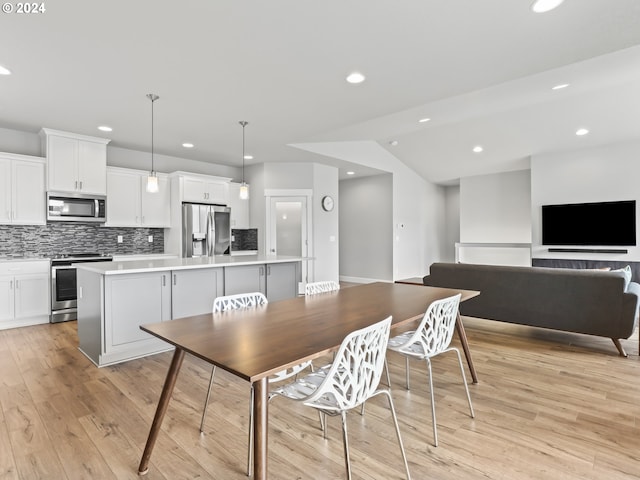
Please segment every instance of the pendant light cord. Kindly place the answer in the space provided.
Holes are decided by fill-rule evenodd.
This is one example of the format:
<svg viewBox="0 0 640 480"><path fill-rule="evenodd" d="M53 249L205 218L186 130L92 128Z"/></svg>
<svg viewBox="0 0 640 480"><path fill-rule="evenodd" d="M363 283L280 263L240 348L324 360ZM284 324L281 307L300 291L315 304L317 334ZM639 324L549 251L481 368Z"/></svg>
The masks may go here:
<svg viewBox="0 0 640 480"><path fill-rule="evenodd" d="M239 123L242 127L242 184L244 185L245 181L244 177L245 163L245 128L248 123L247 121L240 121Z"/></svg>

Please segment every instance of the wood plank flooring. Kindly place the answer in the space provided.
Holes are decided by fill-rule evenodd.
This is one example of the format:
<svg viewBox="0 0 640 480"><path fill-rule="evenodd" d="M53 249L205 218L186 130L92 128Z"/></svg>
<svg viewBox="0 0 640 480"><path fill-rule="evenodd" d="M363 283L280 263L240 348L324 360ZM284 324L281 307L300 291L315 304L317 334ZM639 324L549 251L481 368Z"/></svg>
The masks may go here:
<svg viewBox="0 0 640 480"><path fill-rule="evenodd" d="M480 382L470 387L476 418L470 419L454 353L434 360L435 392L440 445L432 447L432 424L423 363L412 363L412 391L404 390L404 359L389 354L394 400L413 478L446 480L471 479L631 480L640 478L640 364L637 335L622 342L630 357L620 358L610 340L465 318L465 323ZM76 322L0 331L0 480L65 479L134 479L170 359L170 352L98 370L77 349ZM152 460L148 480L205 479L245 479L249 385L224 372L217 373L205 435L197 430L211 367L187 355ZM269 470L271 479L322 479L345 478L339 420L330 418L329 440L323 439L314 410L276 398L270 405ZM364 417L355 412L349 415L353 479L403 479L403 468L385 399L379 396L368 403Z"/></svg>

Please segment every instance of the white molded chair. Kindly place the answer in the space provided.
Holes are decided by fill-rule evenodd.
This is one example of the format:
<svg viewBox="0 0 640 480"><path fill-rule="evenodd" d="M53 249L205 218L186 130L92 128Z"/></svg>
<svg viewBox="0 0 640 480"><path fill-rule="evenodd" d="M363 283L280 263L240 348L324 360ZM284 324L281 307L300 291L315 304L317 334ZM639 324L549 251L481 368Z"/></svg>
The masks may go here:
<svg viewBox="0 0 640 480"><path fill-rule="evenodd" d="M387 396L408 479L410 475L394 407L389 389L378 389L385 362L385 356L391 321L391 316L383 320L365 328L350 333L343 341L332 364L322 368L320 372L311 373L291 383L275 389L271 392L271 397L282 396L314 408L323 414L332 415L341 415L343 434L345 463L348 479L352 479L347 431L346 412L361 405L371 397L382 394Z"/></svg>
<svg viewBox="0 0 640 480"><path fill-rule="evenodd" d="M333 281L319 281L315 282L307 283L305 287L305 295L311 295L339 290L340 286L337 282Z"/></svg>
<svg viewBox="0 0 640 480"><path fill-rule="evenodd" d="M254 308L268 303L266 296L260 292L254 292L250 293L216 297L213 304L213 312L223 312L229 310L247 308ZM307 361L276 373L269 377L269 383L279 382L295 376L301 371L308 367L313 370L311 361ZM249 445L247 471L247 475L251 477L252 471L253 437L253 391L251 391L250 399L249 436ZM200 428L200 432L204 432L204 425L211 392L213 384L216 367L213 366L203 411Z"/></svg>
<svg viewBox="0 0 640 480"><path fill-rule="evenodd" d="M426 360L428 370L434 441L434 446L438 445L432 373L431 358L448 351L456 351L469 406L471 418L475 417L459 350L450 346L457 317L461 294L433 302L428 308L418 328L414 331L406 332L389 340L388 349L399 353L405 356L406 364L406 389L410 390L409 369L409 361L411 357ZM387 369L387 377L389 380L388 367Z"/></svg>

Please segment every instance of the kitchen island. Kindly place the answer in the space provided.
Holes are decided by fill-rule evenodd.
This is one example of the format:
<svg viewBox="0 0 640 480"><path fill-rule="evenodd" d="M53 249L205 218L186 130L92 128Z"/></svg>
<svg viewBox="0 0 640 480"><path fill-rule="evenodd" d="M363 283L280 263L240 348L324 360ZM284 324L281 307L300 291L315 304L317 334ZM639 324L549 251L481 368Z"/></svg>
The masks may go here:
<svg viewBox="0 0 640 480"><path fill-rule="evenodd" d="M301 257L265 255L252 255L239 257L224 256L105 262L77 264L79 349L97 366L109 365L169 350L174 348L139 329L140 325L170 320L187 316L210 312L214 300L217 296L258 291L264 293L270 301L295 297L298 293L301 271Z"/></svg>

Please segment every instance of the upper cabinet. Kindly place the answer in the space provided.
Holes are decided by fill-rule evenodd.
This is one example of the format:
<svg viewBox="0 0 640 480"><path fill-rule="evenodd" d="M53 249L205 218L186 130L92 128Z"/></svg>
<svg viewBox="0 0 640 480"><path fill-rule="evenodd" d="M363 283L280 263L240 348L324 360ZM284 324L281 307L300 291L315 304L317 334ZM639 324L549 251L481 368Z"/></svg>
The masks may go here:
<svg viewBox="0 0 640 480"><path fill-rule="evenodd" d="M199 176L193 175L181 175L182 187L182 201L186 202L227 205L228 201L228 185L229 179L217 177L213 177L204 175Z"/></svg>
<svg viewBox="0 0 640 480"><path fill-rule="evenodd" d="M46 219L45 171L46 162L44 158L7 153L0 153L0 224L45 225Z"/></svg>
<svg viewBox="0 0 640 480"><path fill-rule="evenodd" d="M46 153L48 165L47 174L47 189L51 191L96 194L106 195L106 173L107 145L110 140L102 138L81 135L43 128L41 132L44 150Z"/></svg>
<svg viewBox="0 0 640 480"><path fill-rule="evenodd" d="M159 192L151 193L146 191L146 185L148 172L114 167L107 167L107 219L106 226L127 227L150 227L157 228L170 227L170 202L171 194L169 180L166 174L158 173Z"/></svg>

